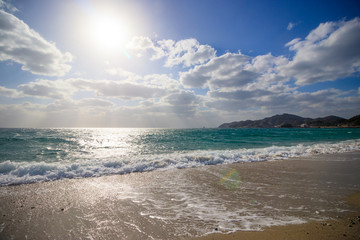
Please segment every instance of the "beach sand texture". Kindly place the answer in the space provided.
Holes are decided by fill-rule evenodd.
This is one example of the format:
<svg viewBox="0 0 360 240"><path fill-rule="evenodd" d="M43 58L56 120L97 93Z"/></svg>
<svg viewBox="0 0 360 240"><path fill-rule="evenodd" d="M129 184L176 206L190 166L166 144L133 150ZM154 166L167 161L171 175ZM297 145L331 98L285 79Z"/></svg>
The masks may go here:
<svg viewBox="0 0 360 240"><path fill-rule="evenodd" d="M360 239L360 192L347 196L346 201L357 208L357 212L352 212L344 215L340 215L336 218L331 220L317 221L311 221L304 224L280 226L276 226L264 229L264 231L239 231L229 234L212 234L197 238L191 238L194 240L232 240L236 239L247 240L258 240L262 239L275 240L283 239L292 240L312 240L310 239L322 240Z"/></svg>
<svg viewBox="0 0 360 240"><path fill-rule="evenodd" d="M160 171L80 179L71 179L40 183L0 187L0 239L191 239L197 237L201 239L360 239L359 194L353 194L360 191L360 152L340 154L315 156L306 158L277 161L210 166L196 168ZM345 201L345 197L350 195L349 202Z"/></svg>

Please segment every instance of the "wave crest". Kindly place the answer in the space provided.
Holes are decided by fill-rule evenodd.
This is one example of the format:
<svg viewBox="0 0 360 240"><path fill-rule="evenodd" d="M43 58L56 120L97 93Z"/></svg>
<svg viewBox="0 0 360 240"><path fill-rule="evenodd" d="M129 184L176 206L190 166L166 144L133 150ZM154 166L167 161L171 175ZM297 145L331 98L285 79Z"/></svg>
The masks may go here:
<svg viewBox="0 0 360 240"><path fill-rule="evenodd" d="M328 144L302 145L302 144L290 147L272 146L272 147L248 149L226 150L196 151L190 152L175 152L171 154L144 155L129 157L119 157L116 159L106 158L101 160L97 158L91 159L80 159L74 162L53 162L49 163L43 162L23 162L7 161L0 163L0 186L17 184L32 183L42 181L48 181L69 178L76 178L93 177L114 174L124 174L134 172L141 172L175 168L185 168L202 166L206 165L227 164L239 162L249 162L288 159L294 157L308 156L322 154L330 154L356 151L360 150L360 140L350 140L344 142Z"/></svg>

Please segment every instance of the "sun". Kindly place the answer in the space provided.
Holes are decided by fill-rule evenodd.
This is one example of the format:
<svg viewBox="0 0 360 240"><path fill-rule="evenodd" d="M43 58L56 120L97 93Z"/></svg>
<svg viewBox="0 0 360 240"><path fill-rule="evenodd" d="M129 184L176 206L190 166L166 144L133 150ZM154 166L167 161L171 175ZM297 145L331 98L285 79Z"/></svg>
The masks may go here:
<svg viewBox="0 0 360 240"><path fill-rule="evenodd" d="M125 42L128 37L128 30L126 24L118 17L112 14L108 13L109 14L97 14L96 16L92 16L90 23L89 30L90 40L93 46L102 51L111 52L118 51L123 47Z"/></svg>

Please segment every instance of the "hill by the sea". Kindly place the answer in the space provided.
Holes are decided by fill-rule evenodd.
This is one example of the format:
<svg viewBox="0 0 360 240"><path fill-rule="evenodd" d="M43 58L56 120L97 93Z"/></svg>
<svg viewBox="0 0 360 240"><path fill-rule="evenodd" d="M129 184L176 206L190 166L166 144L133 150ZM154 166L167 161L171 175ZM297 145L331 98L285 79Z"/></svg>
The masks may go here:
<svg viewBox="0 0 360 240"><path fill-rule="evenodd" d="M295 115L285 113L281 115L277 115L259 120L250 120L233 122L229 123L225 123L221 124L218 128L289 128L293 127L297 128L302 127L355 127L360 127L360 115L355 116L349 119L347 119L335 116L329 116L321 118L305 118Z"/></svg>

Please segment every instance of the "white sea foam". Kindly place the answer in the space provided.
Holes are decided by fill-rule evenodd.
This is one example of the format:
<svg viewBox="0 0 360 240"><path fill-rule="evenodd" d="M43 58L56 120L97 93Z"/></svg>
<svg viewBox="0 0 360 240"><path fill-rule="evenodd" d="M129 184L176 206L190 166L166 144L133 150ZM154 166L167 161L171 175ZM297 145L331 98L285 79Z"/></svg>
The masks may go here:
<svg viewBox="0 0 360 240"><path fill-rule="evenodd" d="M263 148L228 150L215 150L184 152L175 152L171 154L120 156L109 157L102 159L97 158L79 159L77 161L41 162L27 162L5 161L0 164L0 185L31 183L41 181L47 181L66 178L77 178L92 177L113 174L124 174L134 172L141 172L165 169L197 167L205 165L228 164L238 162L249 162L288 159L293 157L308 156L322 154L330 154L356 151L360 151L360 140L350 140L337 143L325 144L303 145L289 146L275 146Z"/></svg>
<svg viewBox="0 0 360 240"><path fill-rule="evenodd" d="M165 177L159 182L150 182L148 186L153 191L141 191L142 187L137 185L132 191L137 191L137 195L131 194L133 198L132 201L137 203L142 210L141 217L160 220L173 226L177 229L176 234L183 237L191 234L186 232L190 229L196 232L199 236L217 232L228 233L236 231L258 231L266 227L277 225L296 224L307 222L303 219L295 216L290 216L285 213L286 209L282 210L280 209L274 213L274 208L270 209L262 208L257 205L246 205L243 201L239 201L238 204L234 204L234 198L225 198L218 194L214 194L213 189L202 184L198 185L180 175L174 176L176 184L175 186L168 187L174 179L169 180ZM191 226L187 225L186 219L191 219ZM164 193L167 197L163 197Z"/></svg>

